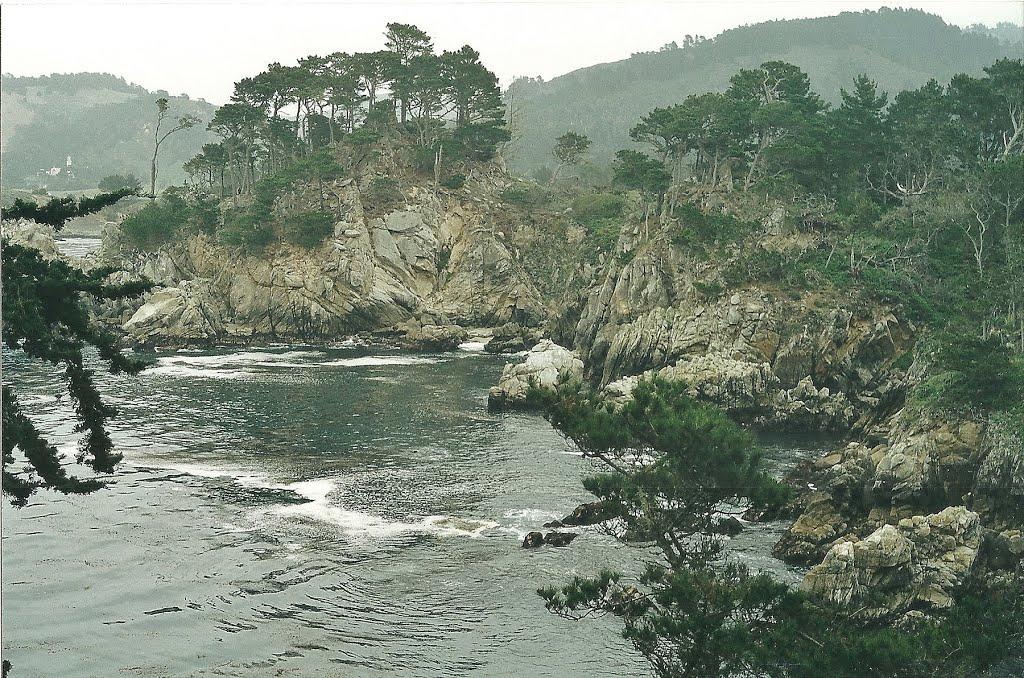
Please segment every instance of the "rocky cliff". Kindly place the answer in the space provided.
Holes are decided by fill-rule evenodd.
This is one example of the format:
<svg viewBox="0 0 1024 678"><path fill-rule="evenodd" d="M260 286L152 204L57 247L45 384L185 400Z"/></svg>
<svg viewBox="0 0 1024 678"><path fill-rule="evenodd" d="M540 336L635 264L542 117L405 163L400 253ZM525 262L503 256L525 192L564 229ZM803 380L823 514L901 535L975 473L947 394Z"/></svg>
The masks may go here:
<svg viewBox="0 0 1024 678"><path fill-rule="evenodd" d="M322 187L302 186L276 201L275 214L281 218L325 204L335 221L332 234L313 250L280 243L257 253L227 247L201 232L153 252L133 251L113 228L105 236L104 256L161 285L138 309L125 309L117 319L134 342L151 344L238 343L257 337L292 339L334 338L396 325L424 316L426 325L498 326L511 322L537 326L549 312L533 280L506 245L507 218L496 195L508 179L499 171L478 171L461 191L416 184L400 186L398 204L386 210L368 208L365 198L372 176L331 182Z"/></svg>

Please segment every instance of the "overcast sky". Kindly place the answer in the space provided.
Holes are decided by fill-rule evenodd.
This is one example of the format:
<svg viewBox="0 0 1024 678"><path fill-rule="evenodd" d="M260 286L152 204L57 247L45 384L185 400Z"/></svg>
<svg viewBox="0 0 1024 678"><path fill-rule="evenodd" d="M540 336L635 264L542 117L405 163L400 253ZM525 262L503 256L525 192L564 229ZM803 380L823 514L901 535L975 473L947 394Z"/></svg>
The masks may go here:
<svg viewBox="0 0 1024 678"><path fill-rule="evenodd" d="M430 33L439 51L470 43L481 52L483 62L498 74L504 86L520 75L552 77L592 64L627 58L632 52L651 50L688 34L713 36L728 28L767 20L830 15L849 10L876 9L881 6L916 7L942 16L947 22L964 26L978 22L992 25L1003 20L1024 24L1024 0L946 0L878 3L840 0L692 1L685 0L594 2L570 0L371 2L95 2L6 1L2 9L0 45L3 72L21 75L90 71L110 72L151 89L164 89L173 94L186 93L221 105L229 98L235 79L261 71L269 62L293 63L299 57L336 51L369 51L382 48L384 25L390 21L413 23Z"/></svg>

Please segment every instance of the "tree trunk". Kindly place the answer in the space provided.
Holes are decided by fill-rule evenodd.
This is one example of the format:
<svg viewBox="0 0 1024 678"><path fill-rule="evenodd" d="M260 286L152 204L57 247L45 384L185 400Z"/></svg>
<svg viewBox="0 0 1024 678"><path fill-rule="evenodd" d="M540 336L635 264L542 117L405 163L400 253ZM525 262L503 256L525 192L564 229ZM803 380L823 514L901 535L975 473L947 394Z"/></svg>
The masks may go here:
<svg viewBox="0 0 1024 678"><path fill-rule="evenodd" d="M150 199L152 200L156 198L155 189L155 185L157 174L157 159L159 148L159 141L155 146L153 155L151 161L151 184Z"/></svg>

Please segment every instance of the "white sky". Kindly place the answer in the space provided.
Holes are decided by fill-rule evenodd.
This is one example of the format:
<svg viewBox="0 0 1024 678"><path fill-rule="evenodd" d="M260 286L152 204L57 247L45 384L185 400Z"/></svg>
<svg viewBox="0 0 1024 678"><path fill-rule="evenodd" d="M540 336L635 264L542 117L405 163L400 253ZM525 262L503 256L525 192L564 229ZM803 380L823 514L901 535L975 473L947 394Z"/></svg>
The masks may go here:
<svg viewBox="0 0 1024 678"><path fill-rule="evenodd" d="M382 48L385 24L390 21L416 24L431 35L438 50L472 44L506 87L516 75L539 75L547 79L588 65L622 59L637 51L650 51L690 33L711 37L730 27L774 19L822 16L887 6L914 7L942 16L947 22L963 26L978 22L993 25L1001 20L1024 24L1024 0L934 0L882 3L840 0L771 0L756 2L733 0L590 1L568 0L506 0L391 2L144 2L140 0L100 3L17 0L3 5L0 46L3 72L21 75L90 71L114 73L149 89L183 93L221 105L229 98L235 80L258 72L275 60L289 65L302 56L340 51L368 51Z"/></svg>

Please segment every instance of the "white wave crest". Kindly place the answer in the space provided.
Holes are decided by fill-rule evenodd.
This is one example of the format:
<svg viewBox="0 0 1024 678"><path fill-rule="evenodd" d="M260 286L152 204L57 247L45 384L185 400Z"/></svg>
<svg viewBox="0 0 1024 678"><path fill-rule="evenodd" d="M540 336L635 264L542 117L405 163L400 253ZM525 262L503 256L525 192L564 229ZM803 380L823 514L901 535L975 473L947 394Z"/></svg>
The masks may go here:
<svg viewBox="0 0 1024 678"><path fill-rule="evenodd" d="M440 362L440 359L420 356L404 356L366 356L354 358L340 359L318 363L318 365L326 366L349 367L384 366L394 365L398 366L424 364L431 364Z"/></svg>

